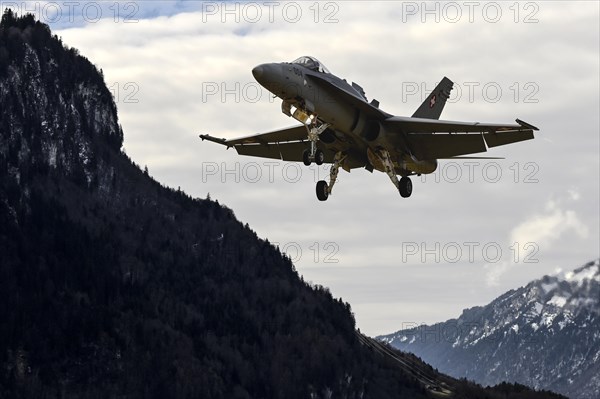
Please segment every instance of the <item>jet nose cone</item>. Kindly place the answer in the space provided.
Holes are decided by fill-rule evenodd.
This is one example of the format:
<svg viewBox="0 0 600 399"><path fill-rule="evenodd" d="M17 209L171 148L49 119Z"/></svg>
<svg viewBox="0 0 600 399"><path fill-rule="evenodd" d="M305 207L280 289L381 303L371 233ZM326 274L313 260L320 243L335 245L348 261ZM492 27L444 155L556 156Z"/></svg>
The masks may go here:
<svg viewBox="0 0 600 399"><path fill-rule="evenodd" d="M264 73L264 69L263 65L259 65L252 69L252 73L255 79L258 80L262 77Z"/></svg>
<svg viewBox="0 0 600 399"><path fill-rule="evenodd" d="M265 63L257 66L252 69L252 73L257 82L262 86L271 92L275 94L275 90L279 90L278 87L282 85L284 81L282 74L282 68L280 64L274 63Z"/></svg>

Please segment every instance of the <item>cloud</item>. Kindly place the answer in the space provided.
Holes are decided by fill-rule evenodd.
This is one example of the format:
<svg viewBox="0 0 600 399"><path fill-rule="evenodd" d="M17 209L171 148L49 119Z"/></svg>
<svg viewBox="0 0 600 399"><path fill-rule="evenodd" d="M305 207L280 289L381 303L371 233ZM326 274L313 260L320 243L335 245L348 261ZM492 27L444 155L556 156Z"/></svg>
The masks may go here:
<svg viewBox="0 0 600 399"><path fill-rule="evenodd" d="M569 189L565 200L557 200L551 199L546 202L543 212L533 214L514 228L510 233L508 248L510 249L500 262L486 265L485 268L487 272L486 281L489 286L498 286L503 275L512 270L518 265L539 262L539 251L550 251L558 242L571 244L574 235L581 240L589 237L589 227L581 221L576 211L568 208L571 204L579 199L578 193ZM569 205L564 205L565 201Z"/></svg>
<svg viewBox="0 0 600 399"><path fill-rule="evenodd" d="M134 24L141 20L155 18L161 16L171 16L181 13L201 10L205 10L207 4L217 4L212 2L189 0L159 0L145 1L123 0L106 1L90 0L4 0L0 2L1 9L10 8L19 15L30 13L35 15L37 19L51 26L52 29L66 29L78 27L83 27L106 21L114 23Z"/></svg>
<svg viewBox="0 0 600 399"><path fill-rule="evenodd" d="M587 238L589 233L589 229L579 218L575 210L569 209L561 209L560 202L552 200L546 202L544 213L533 215L513 229L510 236L511 242L524 243L532 242L542 246L548 246L552 244L567 232L572 232L581 238ZM568 195L572 195L570 191Z"/></svg>

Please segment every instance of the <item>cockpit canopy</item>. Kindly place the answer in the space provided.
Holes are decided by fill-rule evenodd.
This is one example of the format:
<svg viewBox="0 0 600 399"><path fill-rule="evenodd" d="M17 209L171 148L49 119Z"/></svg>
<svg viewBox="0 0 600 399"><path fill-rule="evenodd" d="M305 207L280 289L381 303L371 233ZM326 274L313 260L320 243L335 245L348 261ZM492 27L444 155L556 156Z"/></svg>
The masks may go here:
<svg viewBox="0 0 600 399"><path fill-rule="evenodd" d="M299 64L309 69L323 73L330 73L330 71L319 61L315 58L311 56L302 56L291 62L294 64Z"/></svg>

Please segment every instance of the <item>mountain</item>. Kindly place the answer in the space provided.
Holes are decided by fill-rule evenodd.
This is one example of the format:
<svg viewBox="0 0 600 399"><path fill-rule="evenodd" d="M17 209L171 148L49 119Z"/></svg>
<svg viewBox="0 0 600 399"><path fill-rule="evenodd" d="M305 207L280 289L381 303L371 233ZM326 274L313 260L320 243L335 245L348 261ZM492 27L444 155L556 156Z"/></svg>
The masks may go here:
<svg viewBox="0 0 600 399"><path fill-rule="evenodd" d="M548 389L576 399L600 399L600 261L596 260L574 270L554 276L545 276L518 289L509 291L485 306L464 310L460 317L430 326L420 326L377 338L401 350L412 352L441 371L458 378L466 378L485 385L493 385L503 381L513 381L538 389Z"/></svg>
<svg viewBox="0 0 600 399"><path fill-rule="evenodd" d="M524 399L561 397L548 392L535 392L517 384L503 384L492 390L442 375L412 355L398 353L358 333L349 304L334 298L326 287L304 283L288 257L236 219L233 211L209 199L193 199L181 191L162 186L130 160L121 148L123 137L115 105L101 72L75 49L69 48L31 15L17 17L8 9L0 22L0 314L0 398L159 398L254 399L337 398L428 398L453 393L455 398Z"/></svg>

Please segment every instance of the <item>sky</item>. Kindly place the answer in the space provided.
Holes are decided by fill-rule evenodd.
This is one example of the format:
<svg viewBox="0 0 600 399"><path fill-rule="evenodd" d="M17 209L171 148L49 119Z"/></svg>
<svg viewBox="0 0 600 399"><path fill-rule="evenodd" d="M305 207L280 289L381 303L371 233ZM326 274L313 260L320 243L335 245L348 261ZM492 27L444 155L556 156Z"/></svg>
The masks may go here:
<svg viewBox="0 0 600 399"><path fill-rule="evenodd" d="M462 2L328 1L279 2L119 1L16 2L1 2L21 12L32 11L64 40L101 68L116 101L125 136L124 149L132 159L162 183L201 198L209 197L234 210L237 218L286 252L307 281L329 287L333 295L350 303L361 331L372 336L396 331L406 325L435 322L458 317L463 309L488 303L503 292L560 269L570 270L600 255L599 3L595 1ZM302 55L316 56L332 73L357 83L389 113L409 117L444 75L456 83L441 118L449 120L512 123L517 117L541 128L533 140L493 149L484 155L505 158L496 160L442 161L434 175L414 177L412 198L402 199L385 174L357 168L348 174L342 170L330 199L320 203L315 196L315 181L328 178L328 168L239 156L234 150L198 139L200 133L231 138L297 125L295 121L281 113L280 103L254 81L250 70L260 63L290 61Z"/></svg>

